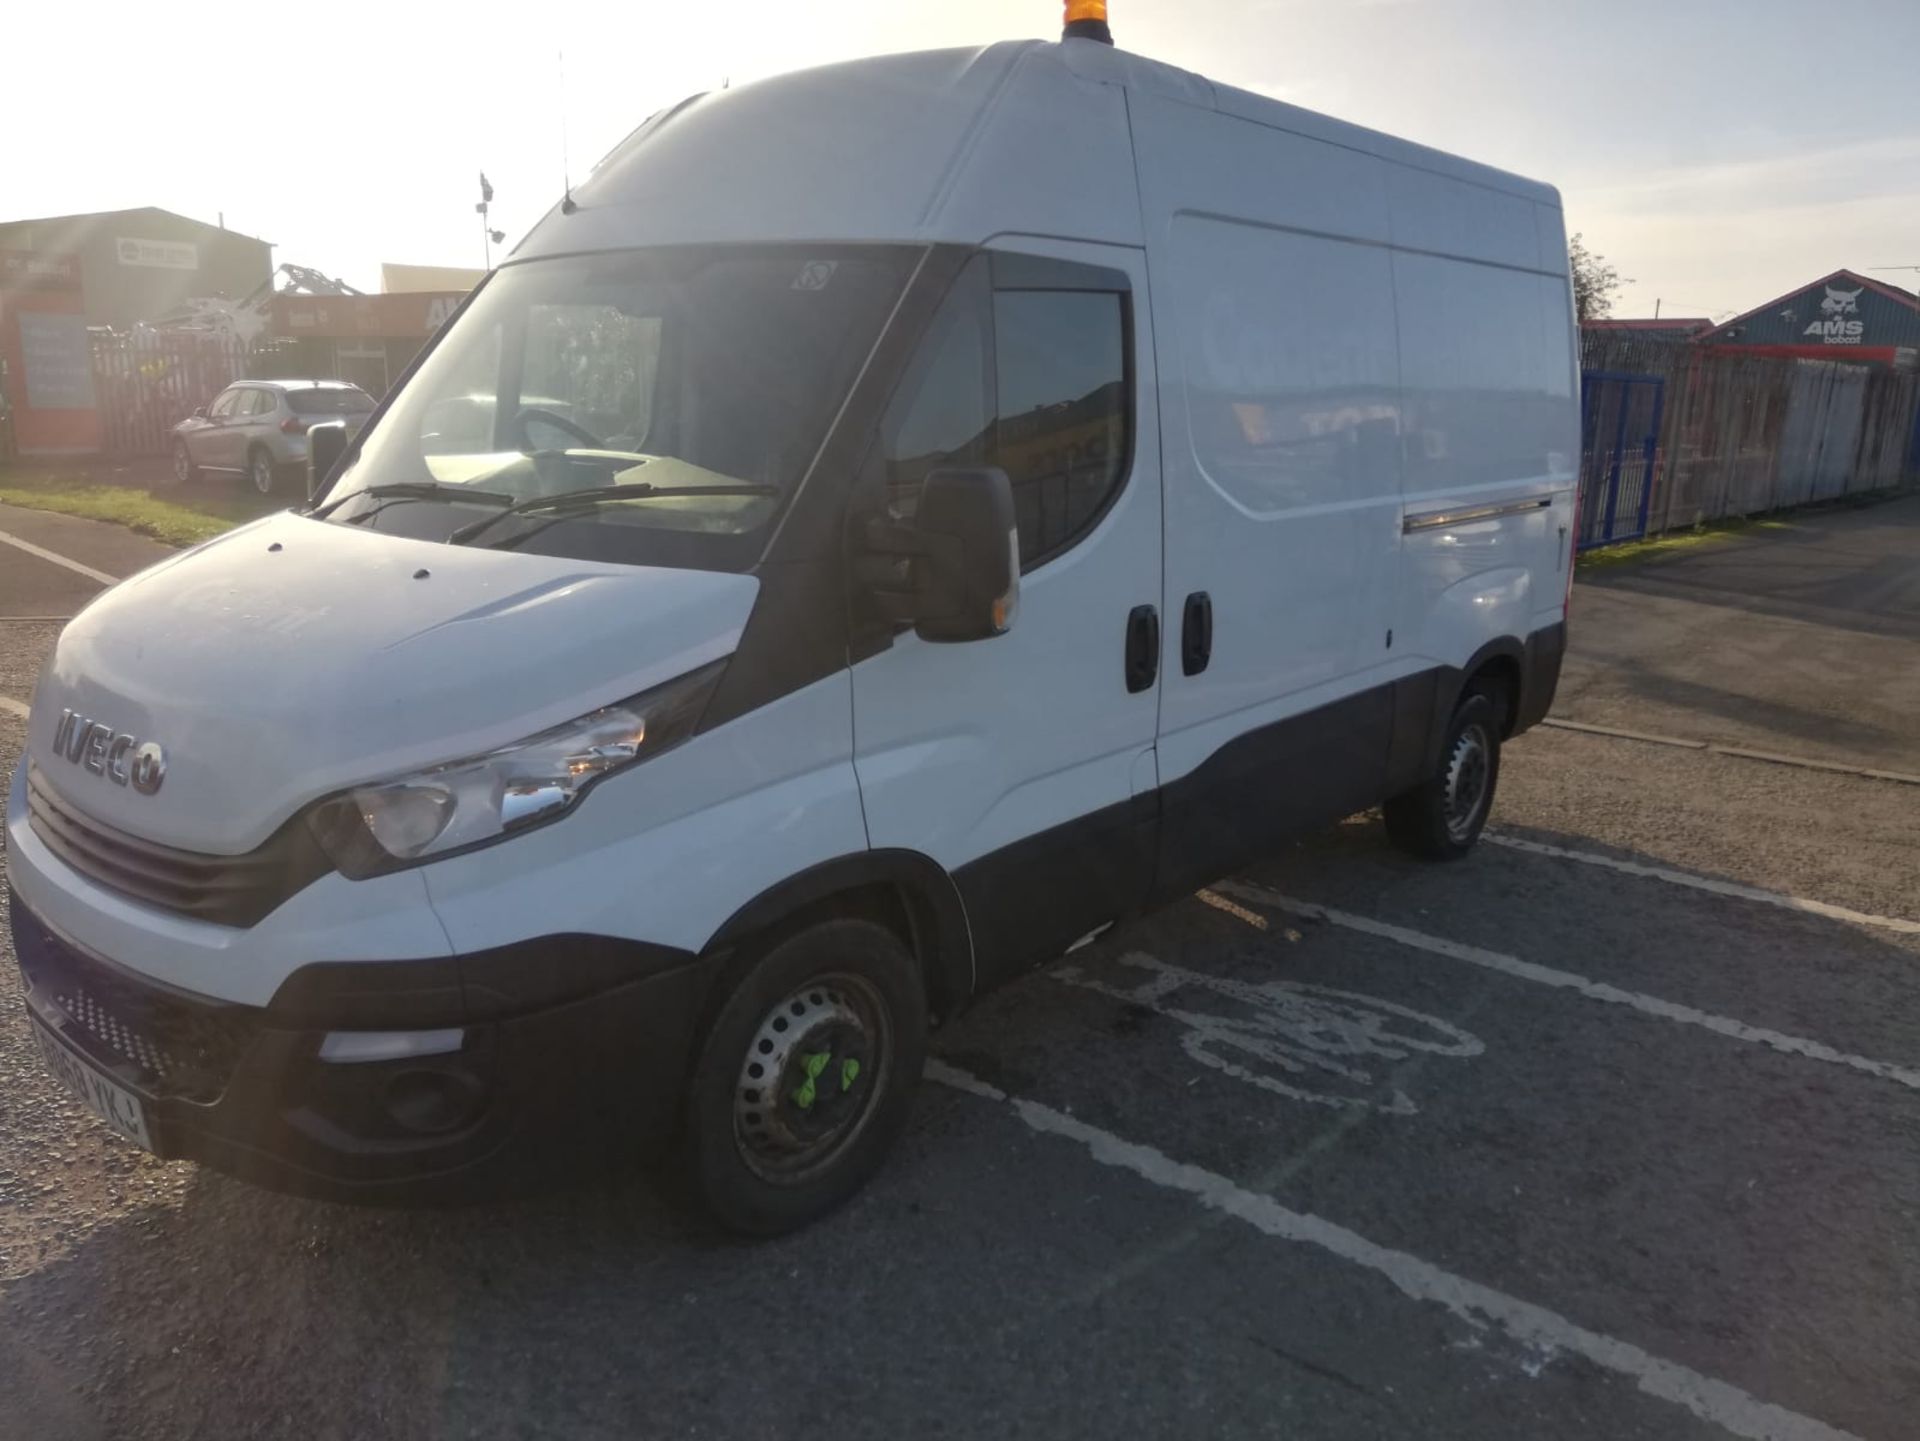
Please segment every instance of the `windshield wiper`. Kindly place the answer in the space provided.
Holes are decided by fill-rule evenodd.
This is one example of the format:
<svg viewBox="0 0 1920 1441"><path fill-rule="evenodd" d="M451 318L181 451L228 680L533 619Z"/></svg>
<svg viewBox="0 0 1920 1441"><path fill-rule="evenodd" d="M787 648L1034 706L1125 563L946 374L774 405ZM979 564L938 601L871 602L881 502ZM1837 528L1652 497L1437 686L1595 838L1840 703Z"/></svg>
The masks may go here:
<svg viewBox="0 0 1920 1441"><path fill-rule="evenodd" d="M586 488L559 494L529 498L455 530L448 538L450 544L468 544L502 520L511 516L591 507L608 501L715 496L777 496L782 493L778 486L745 483L710 486L660 486L639 483Z"/></svg>
<svg viewBox="0 0 1920 1441"><path fill-rule="evenodd" d="M401 482L377 485L342 496L309 513L312 518L323 518L347 502L357 498L468 501L510 506L514 503L511 496L495 492L476 491L462 485L430 482ZM364 520L384 507L378 507L355 520Z"/></svg>

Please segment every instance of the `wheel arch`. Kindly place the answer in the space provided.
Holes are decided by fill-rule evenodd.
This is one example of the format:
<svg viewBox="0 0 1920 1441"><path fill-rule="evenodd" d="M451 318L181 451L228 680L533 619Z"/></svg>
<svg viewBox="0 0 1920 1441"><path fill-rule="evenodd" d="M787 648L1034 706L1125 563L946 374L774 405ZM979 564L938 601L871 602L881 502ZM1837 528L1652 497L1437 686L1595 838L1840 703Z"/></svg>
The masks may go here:
<svg viewBox="0 0 1920 1441"><path fill-rule="evenodd" d="M863 915L890 927L913 952L922 970L931 1017L943 1021L964 1006L974 992L975 974L971 934L961 894L949 873L929 856L909 850L873 850L830 859L783 880L743 905L717 931L701 954L722 961L725 984L717 986L713 1005L723 1004L736 973L737 962L750 954L756 939L776 935L829 915Z"/></svg>
<svg viewBox="0 0 1920 1441"><path fill-rule="evenodd" d="M1450 724L1462 697L1478 682L1496 678L1507 694L1502 727L1502 739L1512 732L1520 701L1526 658L1525 644L1516 637L1503 636L1484 643L1461 668L1448 668L1441 673L1428 723L1425 757L1417 775L1430 775L1437 766Z"/></svg>
<svg viewBox="0 0 1920 1441"><path fill-rule="evenodd" d="M1519 709L1527 663L1526 647L1522 641L1512 637L1502 637L1482 647L1463 670L1462 679L1447 709L1449 718L1467 691L1483 683L1497 684L1503 694L1501 739L1512 736Z"/></svg>

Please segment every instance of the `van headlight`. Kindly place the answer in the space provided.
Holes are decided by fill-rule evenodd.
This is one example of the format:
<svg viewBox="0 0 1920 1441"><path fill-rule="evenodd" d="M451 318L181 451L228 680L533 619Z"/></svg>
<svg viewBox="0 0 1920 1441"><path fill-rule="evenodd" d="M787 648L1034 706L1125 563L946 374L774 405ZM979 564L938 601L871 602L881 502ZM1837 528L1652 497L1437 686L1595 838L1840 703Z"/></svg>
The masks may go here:
<svg viewBox="0 0 1920 1441"><path fill-rule="evenodd" d="M627 701L612 705L492 752L351 790L319 803L308 815L313 835L340 872L355 880L465 851L566 815L595 783L670 748L691 734L725 666L717 663Z"/></svg>

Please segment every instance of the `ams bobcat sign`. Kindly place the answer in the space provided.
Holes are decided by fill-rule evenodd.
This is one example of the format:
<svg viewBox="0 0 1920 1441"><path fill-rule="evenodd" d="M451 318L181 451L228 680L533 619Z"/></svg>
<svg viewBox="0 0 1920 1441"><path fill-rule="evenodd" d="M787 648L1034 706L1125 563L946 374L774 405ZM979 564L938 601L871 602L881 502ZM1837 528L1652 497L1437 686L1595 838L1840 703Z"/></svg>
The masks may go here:
<svg viewBox="0 0 1920 1441"><path fill-rule="evenodd" d="M1822 317L1809 324L1803 333L1806 337L1816 338L1829 345L1860 345L1865 332L1865 322L1857 318L1858 303L1863 287L1848 291L1827 284L1826 295L1820 306Z"/></svg>
<svg viewBox="0 0 1920 1441"><path fill-rule="evenodd" d="M1870 277L1842 270L1734 319L1699 337L1701 342L1804 356L1845 350L1863 360L1902 364L1920 342L1920 297Z"/></svg>

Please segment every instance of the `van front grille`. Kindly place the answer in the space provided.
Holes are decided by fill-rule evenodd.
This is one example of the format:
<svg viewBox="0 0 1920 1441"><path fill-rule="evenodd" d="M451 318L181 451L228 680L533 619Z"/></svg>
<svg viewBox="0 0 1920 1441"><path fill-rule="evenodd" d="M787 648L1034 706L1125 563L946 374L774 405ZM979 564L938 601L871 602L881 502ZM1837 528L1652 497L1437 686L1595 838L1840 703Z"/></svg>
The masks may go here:
<svg viewBox="0 0 1920 1441"><path fill-rule="evenodd" d="M297 816L255 851L240 856L215 856L168 847L125 834L85 815L56 794L36 765L28 771L28 820L35 835L63 862L89 879L129 897L182 916L238 927L252 926L294 894L333 868Z"/></svg>
<svg viewBox="0 0 1920 1441"><path fill-rule="evenodd" d="M179 1097L204 1104L218 1100L257 1027L258 1012L248 1007L188 996L139 979L83 955L53 934L15 896L12 902L14 934L19 961L35 1008L60 1020L66 1037L110 1070L126 1073L142 1091L157 1097Z"/></svg>

